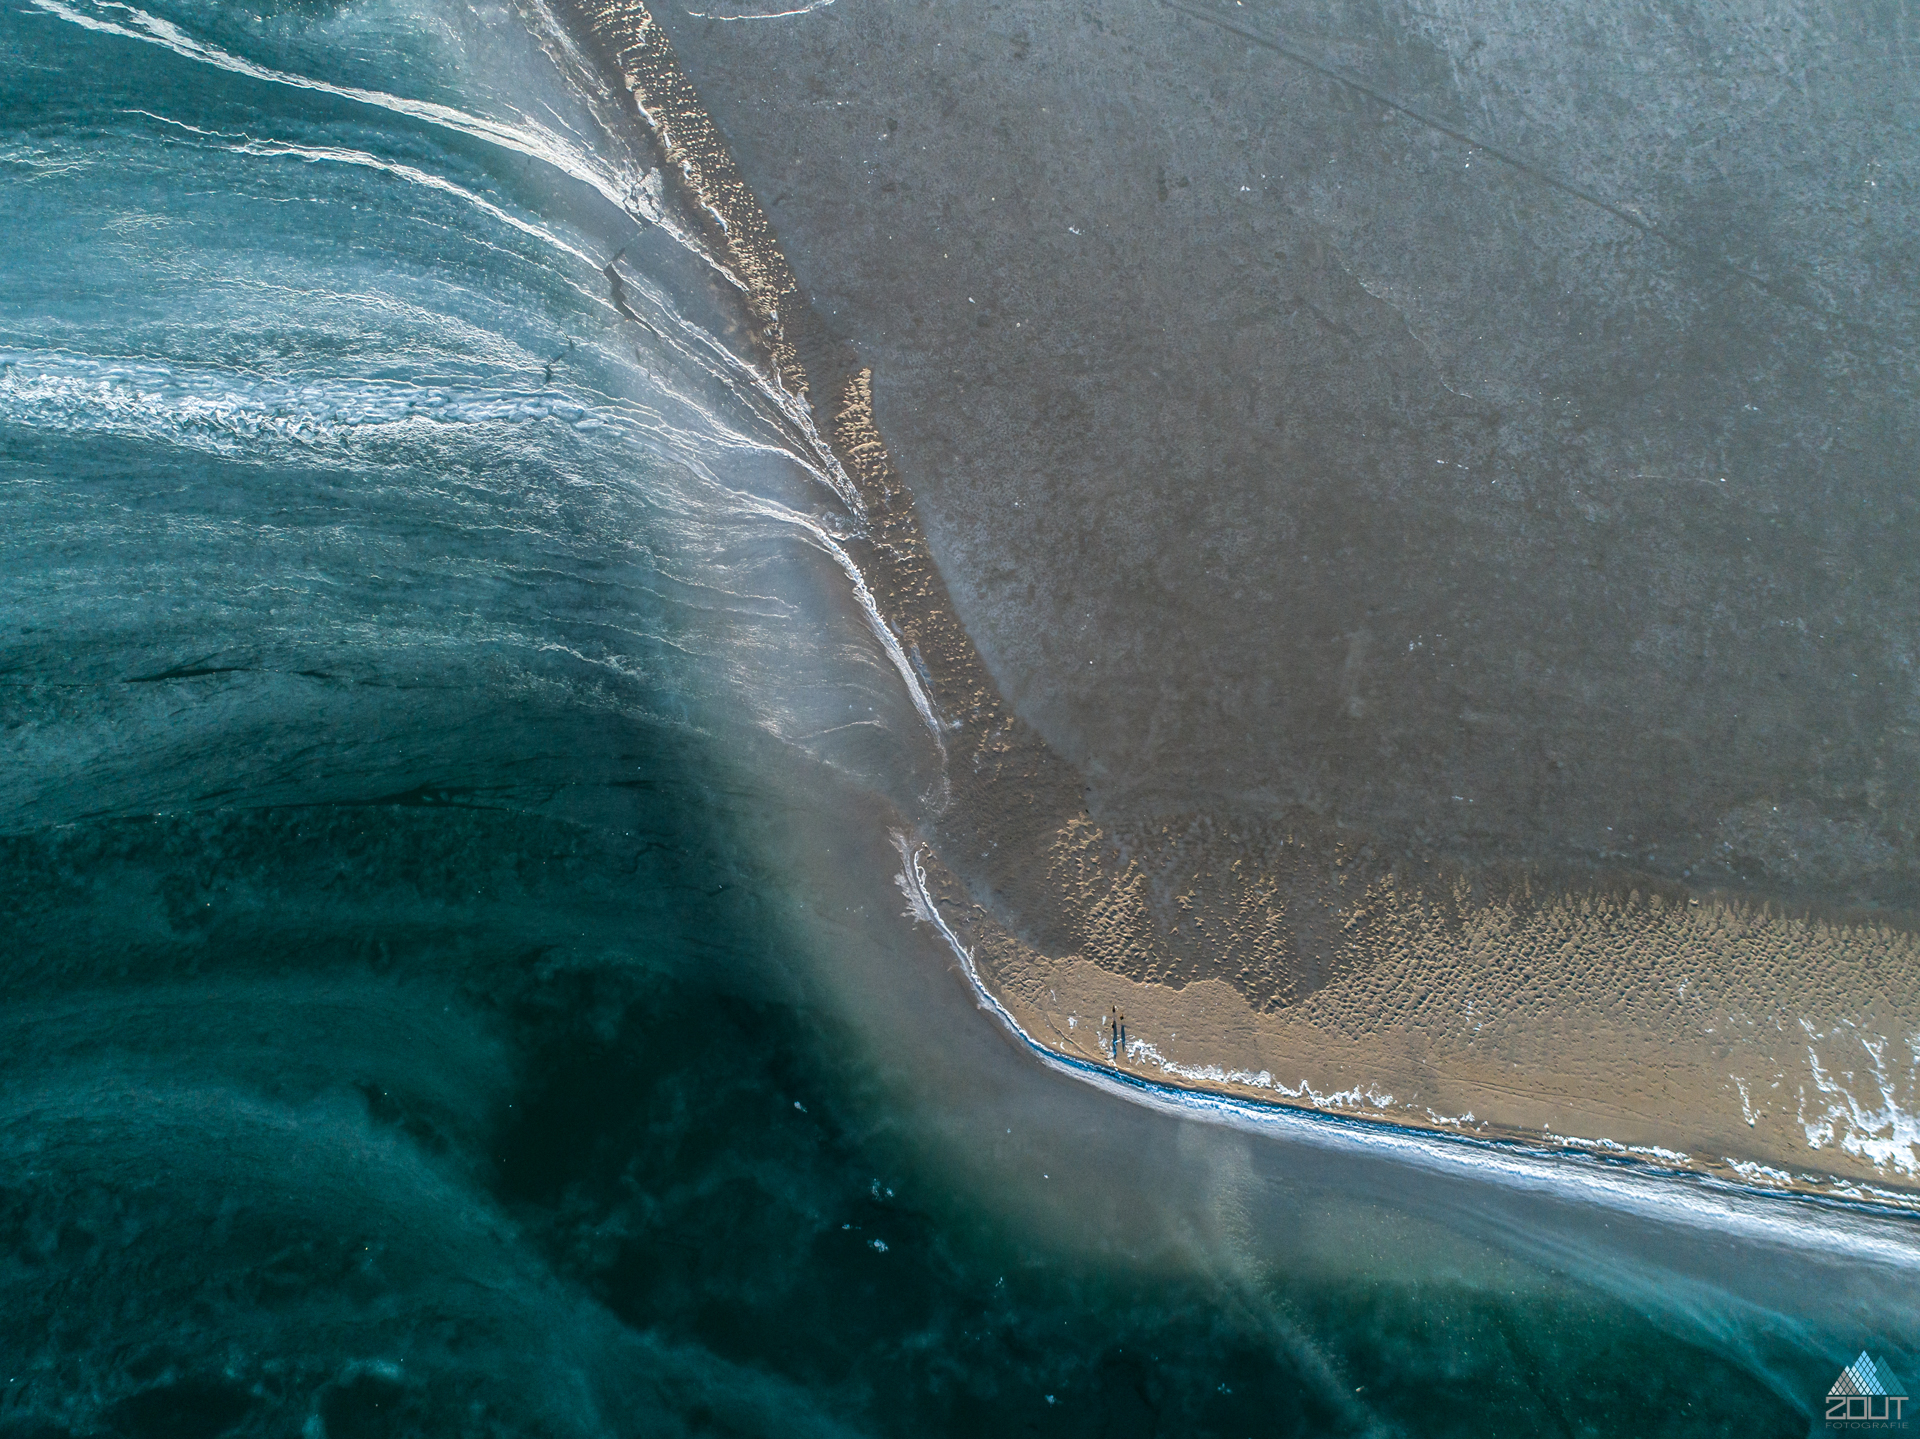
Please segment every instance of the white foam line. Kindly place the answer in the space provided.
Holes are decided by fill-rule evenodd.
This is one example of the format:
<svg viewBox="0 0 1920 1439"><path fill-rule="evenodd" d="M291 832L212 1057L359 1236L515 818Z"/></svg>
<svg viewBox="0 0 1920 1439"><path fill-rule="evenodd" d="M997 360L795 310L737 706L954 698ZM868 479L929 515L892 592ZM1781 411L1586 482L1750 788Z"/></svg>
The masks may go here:
<svg viewBox="0 0 1920 1439"><path fill-rule="evenodd" d="M944 741L944 728L923 685L898 640L886 624L871 591L857 565L831 532L810 516L750 495L741 495L740 504L747 511L797 527L834 559L848 578L871 630L906 686L915 707L925 723L939 751L943 799L947 784L948 753Z"/></svg>
<svg viewBox="0 0 1920 1439"><path fill-rule="evenodd" d="M385 160L370 153L338 147L318 147L211 131L146 110L130 111L219 143L221 148L233 153L253 157L289 157L311 162L332 162L370 169L462 200L488 215L599 270L593 258L546 229L518 217L481 196L438 175L402 163ZM610 308L603 296L598 302Z"/></svg>
<svg viewBox="0 0 1920 1439"><path fill-rule="evenodd" d="M693 344L713 355L727 373L725 375L655 326L657 336L717 380L751 408L758 419L770 423L789 445L797 444L804 454L790 449L786 453L818 481L831 489L856 517L864 518L866 513L863 498L827 444L821 439L808 407L767 373L745 362L710 333L681 316L643 272L622 276L629 292L643 295L661 318L680 332ZM752 391L774 405L777 420L763 414L727 374L744 376ZM780 428L782 419L794 431L790 434Z"/></svg>
<svg viewBox="0 0 1920 1439"><path fill-rule="evenodd" d="M677 338L659 325L643 319L641 323L661 342L718 383L749 409L757 421L771 425L774 432L790 445L793 438L782 427L782 421L791 419L778 396L773 396L767 378L704 329L683 318L642 271L621 274L621 281L628 294L643 297L663 323L679 331L684 338ZM826 480L808 456L793 456L822 481ZM757 401L763 398L774 398L776 415L768 416ZM734 377L744 375L750 388L743 390Z"/></svg>
<svg viewBox="0 0 1920 1439"><path fill-rule="evenodd" d="M782 436L797 443L806 453L795 453L792 457L839 498L858 519L867 517L863 496L819 432L810 405L783 385L776 374L749 364L710 333L685 318L664 297L644 272L621 276L629 291L642 294L660 315L694 342L715 356L727 371L744 376L751 389L773 405L777 415L793 428L794 434ZM702 368L740 395L732 383L703 363ZM656 327L656 332L667 343L673 342Z"/></svg>
<svg viewBox="0 0 1920 1439"><path fill-rule="evenodd" d="M747 21L797 17L812 13L833 4L835 0L810 0L807 4L795 9L773 12L730 14L690 11L686 12L693 18L703 18L718 21Z"/></svg>
<svg viewBox="0 0 1920 1439"><path fill-rule="evenodd" d="M29 0L36 8L85 29L161 46L188 59L252 79L325 94L376 107L477 139L541 162L588 186L629 216L661 228L735 287L745 290L745 284L696 237L675 220L660 197L657 173L649 172L637 180L623 180L590 162L587 152L532 121L520 128L441 104L354 86L345 86L261 65L191 36L168 21L117 0L94 0L95 9L120 11L130 19L128 24L84 12L61 0Z"/></svg>
<svg viewBox="0 0 1920 1439"><path fill-rule="evenodd" d="M1578 1156L1535 1156L1497 1142L1445 1135L1427 1135L1387 1123L1291 1109L1157 1083L1066 1056L1035 1040L984 985L972 956L942 916L927 887L920 847L896 830L890 835L903 863L896 882L908 900L911 916L934 927L956 956L979 1004L1046 1066L1130 1102L1178 1116L1355 1153L1391 1158L1430 1169L1588 1202L1667 1221L1676 1221L1796 1248L1814 1248L1906 1269L1920 1270L1920 1234L1910 1238L1848 1222L1853 1217L1794 1196L1781 1196L1692 1175L1628 1175Z"/></svg>

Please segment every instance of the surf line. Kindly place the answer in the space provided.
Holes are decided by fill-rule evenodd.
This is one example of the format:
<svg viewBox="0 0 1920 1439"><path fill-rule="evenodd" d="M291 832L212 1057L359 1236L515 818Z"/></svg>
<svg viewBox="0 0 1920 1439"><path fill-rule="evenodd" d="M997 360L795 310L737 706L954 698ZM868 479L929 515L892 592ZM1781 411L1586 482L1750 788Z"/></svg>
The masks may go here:
<svg viewBox="0 0 1920 1439"><path fill-rule="evenodd" d="M853 416L866 414L868 372L856 368L851 350L827 334L774 237L772 227L713 121L701 105L662 28L639 0L557 0L553 14L579 35L606 79L629 100L671 183L717 262L739 287L753 337L770 362L773 384L819 471L862 529L870 528L876 502L886 502L847 460L866 449L862 439L849 444L845 437ZM942 717L914 637L890 621L873 583L875 566L852 554L820 526L800 520L801 528L843 568L853 586L856 601L939 749L943 776L950 768L945 735L954 727ZM817 416L834 416L834 433L822 435ZM947 801L943 783L936 802Z"/></svg>
<svg viewBox="0 0 1920 1439"><path fill-rule="evenodd" d="M1734 1184L1705 1175L1656 1167L1634 1158L1600 1159L1583 1152L1531 1153L1517 1143L1414 1129L1396 1123L1258 1101L1160 1082L1064 1054L1034 1037L985 983L970 952L941 913L923 868L927 847L895 829L889 834L902 866L894 881L907 900L909 917L934 929L954 955L979 1007L1044 1066L1127 1101L1171 1115L1348 1152L1393 1159L1435 1171L1532 1190L1656 1218L1796 1247L1814 1247L1920 1271L1920 1247L1844 1225L1844 1216L1890 1217L1886 1208L1828 1196L1780 1192ZM1842 1224L1808 1223L1830 1217Z"/></svg>

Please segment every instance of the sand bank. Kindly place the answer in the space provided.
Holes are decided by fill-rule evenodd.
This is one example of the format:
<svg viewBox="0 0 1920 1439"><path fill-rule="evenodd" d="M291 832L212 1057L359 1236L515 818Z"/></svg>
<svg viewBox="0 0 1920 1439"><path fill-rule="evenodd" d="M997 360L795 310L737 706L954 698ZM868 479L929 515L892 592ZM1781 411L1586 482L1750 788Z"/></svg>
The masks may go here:
<svg viewBox="0 0 1920 1439"><path fill-rule="evenodd" d="M872 373L811 305L748 181L653 15L621 0L566 12L658 143L660 162L729 274L776 381L805 404L852 493L847 550L934 705L949 760L945 787L913 821L935 850L933 893L987 985L1029 1031L1067 1053L1174 1082L1407 1125L1622 1154L1781 1187L1816 1188L1903 1203L1920 1189L1920 943L1904 910L1862 908L1858 885L1834 885L1824 903L1788 886L1792 907L1760 888L1690 883L1639 867L1627 849L1571 861L1563 847L1527 848L1534 821L1480 844L1376 812L1371 824L1282 796L1255 807L1122 804L1008 704L936 566L920 511L878 427ZM1349 718L1368 707L1351 643L1342 670ZM1204 652L1164 681L1207 692ZM1567 691L1558 724L1580 722L1584 701ZM1119 1052L1104 1017L1116 1009L1128 1018ZM1154 762L1164 778L1183 763L1177 744Z"/></svg>

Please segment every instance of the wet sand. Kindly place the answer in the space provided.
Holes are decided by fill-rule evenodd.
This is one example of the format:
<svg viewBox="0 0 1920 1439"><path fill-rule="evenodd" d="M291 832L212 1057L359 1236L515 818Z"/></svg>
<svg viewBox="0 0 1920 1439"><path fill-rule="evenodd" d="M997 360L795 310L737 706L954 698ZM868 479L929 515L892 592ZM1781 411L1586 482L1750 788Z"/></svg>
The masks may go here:
<svg viewBox="0 0 1920 1439"><path fill-rule="evenodd" d="M1748 271L1725 228L1601 204L1588 149L1542 171L1495 147L1500 192L1446 203L1497 206L1539 186L1537 225L1487 245L1428 235L1460 284L1423 309L1360 261L1383 244L1327 198L1229 188L1180 220L1192 179L1144 163L1122 120L1210 129L1212 149L1271 145L1230 118L1279 114L1255 79L1304 69L1270 34L1220 57L1221 26L1142 6L1128 23L1177 57L1157 70L1101 20L970 28L955 14L858 10L727 25L620 5L586 6L576 17L651 126L688 209L732 272L776 376L806 403L859 502L848 550L941 719L948 789L914 819L935 847L941 909L1027 1030L1086 1057L1111 1006L1130 1016L1123 1065L1161 1078L1442 1129L1606 1149L1771 1183L1902 1201L1919 1183L1920 960L1913 932L1912 680L1900 656L1912 567L1893 544L1908 402L1905 300L1867 285L1833 301ZM1413 120L1432 153L1478 153L1472 135L1350 74L1304 68L1318 102L1345 97L1328 134ZM1504 296L1485 290L1527 245L1621 271ZM1701 446L1697 422L1741 388L1789 413ZM1524 393L1554 329L1579 311L1614 338L1555 340L1563 396ZM1670 99L1689 62L1668 56L1627 76ZM1775 358L1737 383L1717 356L1758 342ZM1477 341L1433 339L1447 306L1487 327ZM1111 106L1088 98L1102 64L1138 82ZM1225 90L1166 106L1168 73ZM1099 228L1069 200L1105 174ZM1110 253L1082 265L1064 250L1092 229ZM1274 203L1243 222L1221 208L1258 193ZM1663 389L1634 368L1679 353ZM1660 275L1665 299L1633 290L1639 270ZM1852 424L1857 444L1817 445Z"/></svg>

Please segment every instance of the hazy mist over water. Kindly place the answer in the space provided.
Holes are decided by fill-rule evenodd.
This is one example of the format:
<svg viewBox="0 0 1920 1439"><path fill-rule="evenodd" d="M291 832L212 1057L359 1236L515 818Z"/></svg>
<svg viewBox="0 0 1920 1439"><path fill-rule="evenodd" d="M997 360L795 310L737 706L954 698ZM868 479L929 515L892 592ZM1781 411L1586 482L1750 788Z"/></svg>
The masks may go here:
<svg viewBox="0 0 1920 1439"><path fill-rule="evenodd" d="M1276 1129L1081 1083L1040 1064L981 1009L940 937L910 912L890 831L925 817L942 753L843 562L851 513L805 415L759 371L728 289L664 196L636 133L543 12L402 3L245 8L27 0L0 13L0 976L0 1437L635 1434L1809 1434L1835 1371L1865 1346L1905 1378L1920 1368L1919 1237L1908 1221L1552 1160L1504 1170L1492 1151L1416 1147L1307 1121Z"/></svg>

